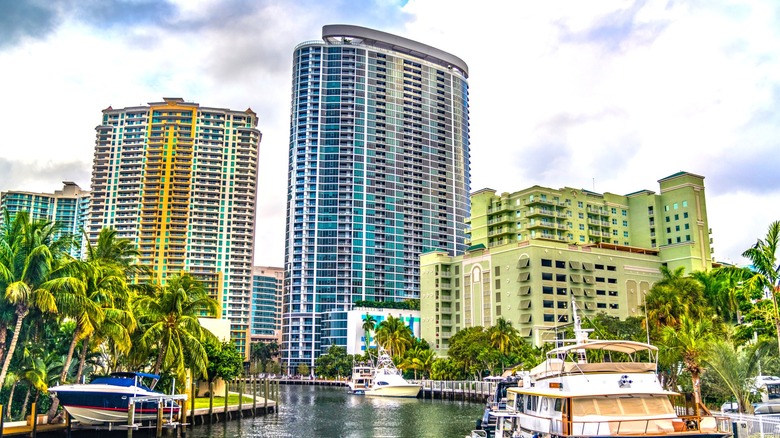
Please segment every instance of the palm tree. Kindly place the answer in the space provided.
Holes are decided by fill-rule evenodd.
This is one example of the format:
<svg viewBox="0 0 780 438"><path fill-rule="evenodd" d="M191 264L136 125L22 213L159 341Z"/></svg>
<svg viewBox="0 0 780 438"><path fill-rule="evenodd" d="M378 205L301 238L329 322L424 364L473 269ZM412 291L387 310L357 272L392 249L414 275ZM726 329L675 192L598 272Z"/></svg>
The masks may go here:
<svg viewBox="0 0 780 438"><path fill-rule="evenodd" d="M413 336L411 329L399 318L390 316L378 324L375 334L375 340L380 346L388 351L391 357L402 356L411 343Z"/></svg>
<svg viewBox="0 0 780 438"><path fill-rule="evenodd" d="M769 353L769 343L761 340L757 345L736 346L732 340L721 340L714 343L705 358L705 362L725 384L738 402L740 413L753 414L753 407L751 401L751 396L754 389L752 382L760 370L760 363Z"/></svg>
<svg viewBox="0 0 780 438"><path fill-rule="evenodd" d="M496 322L496 324L488 329L488 334L491 346L499 351L502 356L500 359L502 370L504 366L504 358L507 354L509 352L517 348L521 342L518 331L510 324L512 323L501 317Z"/></svg>
<svg viewBox="0 0 780 438"><path fill-rule="evenodd" d="M209 297L206 290L201 283L187 273L170 277L166 285L159 288L153 296L145 295L137 297L134 307L142 328L142 334L139 340L141 348L150 353L156 347L157 353L153 371L157 375L163 369L173 372L179 381L184 381L186 368L190 368L196 377L207 378L207 354L203 344L210 340L216 341L215 336L201 326L197 318L205 314L212 316L219 314L219 305L217 301Z"/></svg>
<svg viewBox="0 0 780 438"><path fill-rule="evenodd" d="M273 341L266 343L262 342L258 342L251 344L250 351L250 358L254 361L260 361L261 364L264 370L267 363L273 359L273 357L278 355L280 348L277 342Z"/></svg>
<svg viewBox="0 0 780 438"><path fill-rule="evenodd" d="M4 225L0 233L0 288L4 293L5 301L14 308L14 325L12 339L6 351L0 375L0 382L4 381L20 335L23 322L31 310L37 310L44 313L53 313L64 307L70 310L79 306L84 290L83 282L73 275L72 260L68 253L72 240L67 237L59 237L56 223L44 220L31 221L27 212L19 212L12 219L6 209L4 213Z"/></svg>
<svg viewBox="0 0 780 438"><path fill-rule="evenodd" d="M712 270L710 271L700 271L694 272L690 275L701 284L704 297L705 297L717 315L727 322L739 323L739 309L734 287L733 286L731 280L727 275L723 275L719 270Z"/></svg>
<svg viewBox="0 0 780 438"><path fill-rule="evenodd" d="M133 287L129 282L141 275L147 274L149 269L134 262L140 253L134 243L128 239L118 238L116 230L107 228L101 230L96 245L89 243L86 249L88 270L86 269L88 289L87 294L89 300L98 306L102 314L102 319L93 321L94 330L90 333L82 332L83 346L80 353L78 370L74 380L78 381L83 371L87 352L91 339L96 337L98 341L108 341L117 354L126 354L131 347L130 334L135 330L137 323L133 314L129 307L130 292Z"/></svg>
<svg viewBox="0 0 780 438"><path fill-rule="evenodd" d="M777 295L780 290L780 267L778 263L777 252L780 245L780 221L774 221L769 227L765 239L760 239L741 255L751 261L752 268L747 274L743 282L743 287L748 290L761 291L769 294L772 301L772 307L774 314L772 319L774 323L779 347L780 349L780 313L778 312Z"/></svg>
<svg viewBox="0 0 780 438"><path fill-rule="evenodd" d="M663 278L653 285L646 297L645 306L648 321L655 321L654 327L661 329L665 326L679 326L681 315L688 315L698 319L703 317L710 312L707 306L701 305L704 301L703 288L701 284L693 278L684 276L684 268L680 267L673 271L662 265L660 269Z"/></svg>
<svg viewBox="0 0 780 438"><path fill-rule="evenodd" d="M367 313L363 319L362 329L364 330L365 347L365 351L368 352L370 345L370 338L371 332L375 330L376 324L376 319L372 316Z"/></svg>
<svg viewBox="0 0 780 438"><path fill-rule="evenodd" d="M682 364L682 368L691 374L695 400L697 407L701 402L700 378L704 358L710 349L716 337L713 331L713 323L707 319L698 320L686 315L681 315L679 327L671 326L662 327L661 337L664 343L664 349L676 355Z"/></svg>

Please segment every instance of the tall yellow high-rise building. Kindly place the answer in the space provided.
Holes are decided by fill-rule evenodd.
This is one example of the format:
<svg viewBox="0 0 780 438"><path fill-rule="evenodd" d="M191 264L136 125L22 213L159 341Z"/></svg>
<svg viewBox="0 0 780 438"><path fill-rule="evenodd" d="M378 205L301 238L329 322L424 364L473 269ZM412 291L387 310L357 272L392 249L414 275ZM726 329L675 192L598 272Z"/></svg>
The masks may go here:
<svg viewBox="0 0 780 438"><path fill-rule="evenodd" d="M152 267L157 278L163 283L168 276L186 271L203 280L222 305L222 316L231 321L231 338L245 351L250 310L258 154L261 133L257 128L257 116L250 108L245 111L205 107L177 98L166 98L162 101L142 106L103 110L102 123L98 126L92 173L92 200L88 229L89 240L95 241L101 229L107 227L116 229L120 237L135 240L141 253L140 262Z"/></svg>

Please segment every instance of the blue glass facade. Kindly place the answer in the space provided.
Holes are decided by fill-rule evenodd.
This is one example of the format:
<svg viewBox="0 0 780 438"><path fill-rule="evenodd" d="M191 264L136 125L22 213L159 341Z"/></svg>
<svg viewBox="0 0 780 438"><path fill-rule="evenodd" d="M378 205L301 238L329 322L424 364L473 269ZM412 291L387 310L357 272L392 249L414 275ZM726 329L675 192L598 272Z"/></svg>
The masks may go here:
<svg viewBox="0 0 780 438"><path fill-rule="evenodd" d="M464 250L465 222L469 209L469 159L467 71L437 57L445 52L402 38L362 28L349 27L358 37L327 37L323 28L324 41L300 44L294 52L292 116L290 133L283 326L283 363L292 372L301 362L311 366L315 358L332 344L347 345L347 313L358 300L395 301L419 297L419 254L436 248L453 254ZM358 38L363 31L373 38ZM383 38L394 41L391 49Z"/></svg>

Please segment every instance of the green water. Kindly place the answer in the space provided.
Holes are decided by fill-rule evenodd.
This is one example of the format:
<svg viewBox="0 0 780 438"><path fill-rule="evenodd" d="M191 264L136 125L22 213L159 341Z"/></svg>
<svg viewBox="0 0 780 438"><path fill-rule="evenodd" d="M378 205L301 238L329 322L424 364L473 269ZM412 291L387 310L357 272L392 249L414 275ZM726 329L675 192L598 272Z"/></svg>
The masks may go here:
<svg viewBox="0 0 780 438"><path fill-rule="evenodd" d="M473 429L476 419L482 416L482 404L471 402L374 397L347 394L346 388L290 385L283 385L280 389L281 406L278 413L208 425L196 426L185 434L188 438L315 437L464 437Z"/></svg>

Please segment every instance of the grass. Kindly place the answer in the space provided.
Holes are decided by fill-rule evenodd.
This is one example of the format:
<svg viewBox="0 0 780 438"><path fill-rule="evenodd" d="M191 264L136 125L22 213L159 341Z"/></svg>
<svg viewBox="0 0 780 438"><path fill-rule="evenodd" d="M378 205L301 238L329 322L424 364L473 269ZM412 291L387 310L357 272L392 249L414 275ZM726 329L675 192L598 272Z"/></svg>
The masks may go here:
<svg viewBox="0 0 780 438"><path fill-rule="evenodd" d="M195 409L205 408L209 407L209 397L196 397L195 400ZM213 401L213 407L224 407L225 403L224 397L214 396ZM237 394L230 394L228 398L228 405L239 405L239 398ZM243 404L251 404L253 400L252 398L245 395L243 398ZM263 404L258 400L258 406ZM188 402L188 408L190 405L191 402Z"/></svg>

